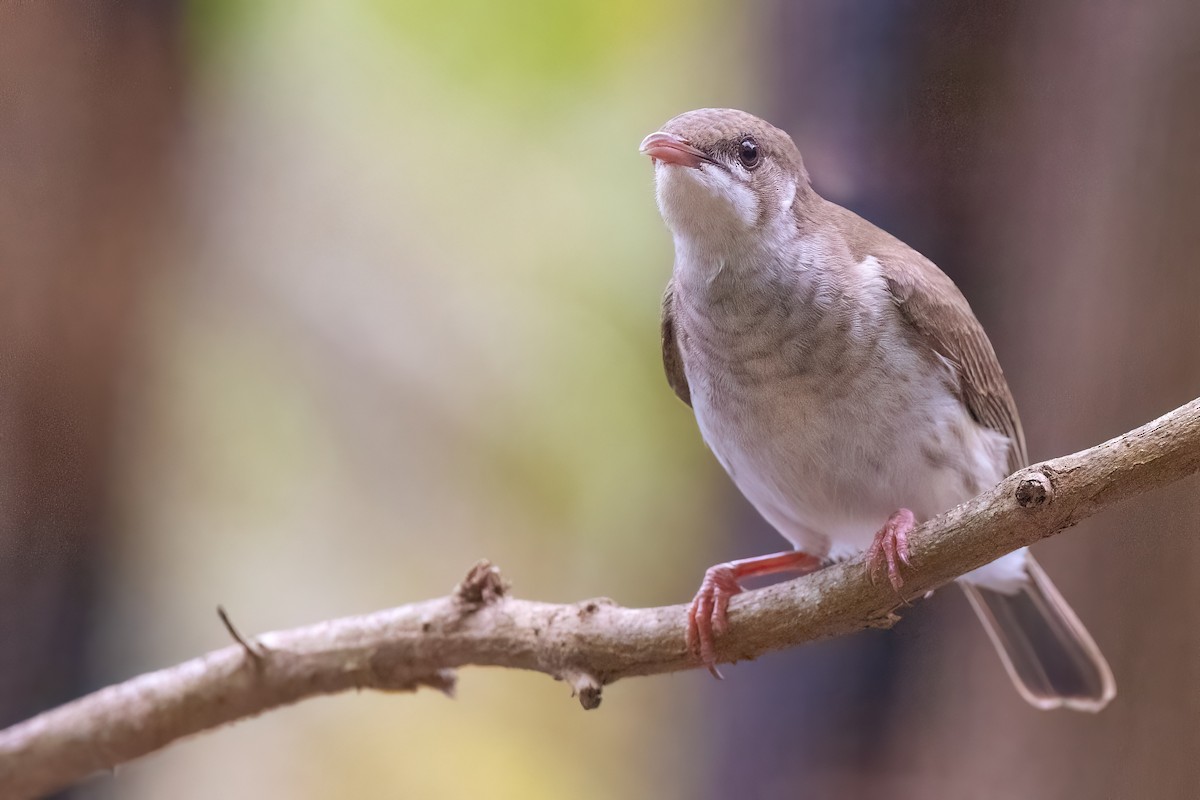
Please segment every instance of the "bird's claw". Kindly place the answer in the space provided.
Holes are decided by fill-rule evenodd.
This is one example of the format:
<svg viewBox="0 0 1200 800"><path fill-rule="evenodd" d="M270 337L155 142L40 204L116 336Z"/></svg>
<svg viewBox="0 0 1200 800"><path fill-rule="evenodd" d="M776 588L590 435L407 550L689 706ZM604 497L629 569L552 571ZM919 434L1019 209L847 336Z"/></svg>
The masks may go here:
<svg viewBox="0 0 1200 800"><path fill-rule="evenodd" d="M733 596L743 591L731 564L720 564L709 568L706 572L700 588L691 603L688 612L687 643L689 652L701 660L716 679L724 678L716 667L715 636L728 630L728 605Z"/></svg>
<svg viewBox="0 0 1200 800"><path fill-rule="evenodd" d="M889 581L894 590L899 593L904 584L900 565L911 566L907 535L915 525L913 513L907 509L900 509L892 514L877 534L867 553L867 565L872 583L876 584L885 570Z"/></svg>

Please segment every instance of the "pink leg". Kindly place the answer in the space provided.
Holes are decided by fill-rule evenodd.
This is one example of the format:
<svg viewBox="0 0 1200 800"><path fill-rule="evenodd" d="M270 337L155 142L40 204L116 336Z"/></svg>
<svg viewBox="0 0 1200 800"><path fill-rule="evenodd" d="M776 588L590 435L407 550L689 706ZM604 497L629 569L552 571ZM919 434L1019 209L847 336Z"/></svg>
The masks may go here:
<svg viewBox="0 0 1200 800"><path fill-rule="evenodd" d="M723 633L728 627L727 612L730 598L744 590L738 581L743 578L787 572L809 573L821 566L818 558L799 551L787 551L774 554L715 565L707 570L701 585L689 608L688 617L687 642L690 651L706 665L715 678L722 677L716 666L716 658L714 646L715 634Z"/></svg>
<svg viewBox="0 0 1200 800"><path fill-rule="evenodd" d="M872 582L876 582L881 573L886 569L888 578L894 590L899 592L904 583L899 564L910 565L907 537L915 525L914 516L910 510L902 508L892 514L876 536L867 553L867 563Z"/></svg>

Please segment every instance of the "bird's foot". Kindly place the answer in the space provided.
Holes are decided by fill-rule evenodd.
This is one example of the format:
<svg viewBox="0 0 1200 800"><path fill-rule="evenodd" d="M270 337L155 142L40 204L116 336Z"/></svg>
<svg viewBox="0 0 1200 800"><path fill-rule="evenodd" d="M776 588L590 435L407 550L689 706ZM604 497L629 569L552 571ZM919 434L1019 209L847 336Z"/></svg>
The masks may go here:
<svg viewBox="0 0 1200 800"><path fill-rule="evenodd" d="M713 676L719 679L723 677L716 666L715 637L728 629L728 608L731 597L745 591L739 582L741 578L787 572L808 573L820 566L820 559L799 551L788 551L781 553L719 564L708 569L700 587L689 607L687 619L688 625L686 635L688 650L705 664Z"/></svg>
<svg viewBox="0 0 1200 800"><path fill-rule="evenodd" d="M689 608L687 638L689 650L703 662L714 677L720 680L723 676L717 668L714 646L715 634L724 632L728 628L727 611L730 597L744 591L738 580L732 563L713 565L706 572L700 587Z"/></svg>
<svg viewBox="0 0 1200 800"><path fill-rule="evenodd" d="M881 574L886 572L889 581L896 592L900 591L904 584L900 563L910 567L910 559L907 537L915 525L914 515L910 510L902 508L892 514L877 534L867 553L867 565L872 583L876 583Z"/></svg>

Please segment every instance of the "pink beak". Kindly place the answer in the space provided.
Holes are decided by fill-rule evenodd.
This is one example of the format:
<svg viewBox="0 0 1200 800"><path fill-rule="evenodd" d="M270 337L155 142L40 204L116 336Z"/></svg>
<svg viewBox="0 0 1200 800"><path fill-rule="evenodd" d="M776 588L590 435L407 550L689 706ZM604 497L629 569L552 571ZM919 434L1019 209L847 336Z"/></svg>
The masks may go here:
<svg viewBox="0 0 1200 800"><path fill-rule="evenodd" d="M685 140L672 134L660 131L649 134L641 143L639 151L644 154L665 164L696 168L702 163L712 161L709 157L691 145Z"/></svg>

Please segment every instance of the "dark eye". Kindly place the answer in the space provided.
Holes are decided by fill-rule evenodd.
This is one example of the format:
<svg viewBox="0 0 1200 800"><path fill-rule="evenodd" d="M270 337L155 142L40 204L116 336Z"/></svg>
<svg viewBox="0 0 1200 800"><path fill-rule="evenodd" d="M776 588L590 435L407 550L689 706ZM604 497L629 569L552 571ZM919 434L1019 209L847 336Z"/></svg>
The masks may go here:
<svg viewBox="0 0 1200 800"><path fill-rule="evenodd" d="M738 147L738 156L743 166L748 169L752 169L757 166L760 160L760 154L758 146L755 140L751 137L747 137L742 139Z"/></svg>

